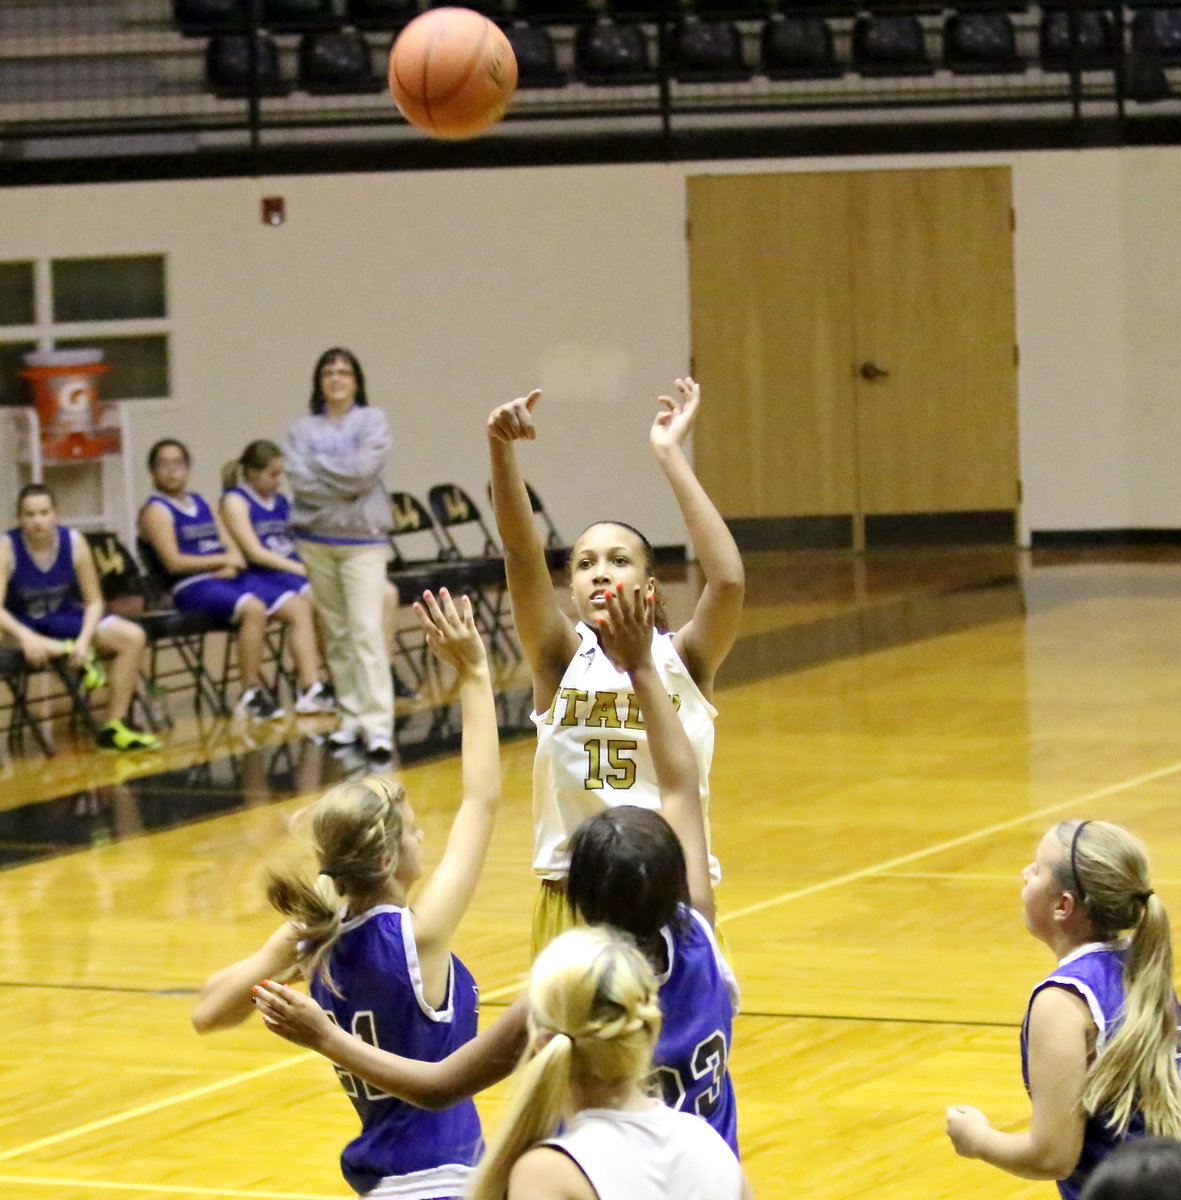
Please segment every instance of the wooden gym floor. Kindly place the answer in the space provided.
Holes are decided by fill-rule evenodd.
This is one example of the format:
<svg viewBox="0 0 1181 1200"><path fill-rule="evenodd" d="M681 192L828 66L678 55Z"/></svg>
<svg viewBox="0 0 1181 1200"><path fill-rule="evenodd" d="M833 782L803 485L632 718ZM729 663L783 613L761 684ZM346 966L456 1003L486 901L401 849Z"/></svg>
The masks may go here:
<svg viewBox="0 0 1181 1200"><path fill-rule="evenodd" d="M727 875L718 900L744 994L732 1050L745 1163L760 1198L1021 1200L1055 1195L1052 1184L1029 1184L955 1157L941 1130L948 1103L975 1103L1006 1129L1025 1118L1016 1039L1028 987L1053 964L1022 927L1019 872L1050 823L1075 814L1126 823L1149 843L1158 893L1181 913L1181 555L1039 556L1003 551L752 558L746 627L723 679L713 784L713 840ZM356 1123L328 1065L272 1037L257 1022L200 1040L187 1023L196 985L215 968L253 949L276 923L259 894L262 864L291 852L288 817L343 769L310 736L317 724L249 730L182 719L163 754L134 758L66 748L53 759L13 758L0 771L0 1014L5 1035L0 1110L0 1196L34 1200L87 1196L320 1200L348 1196L336 1159ZM481 982L486 1020L514 993L524 966L533 887L528 870L530 737L505 740L503 810L486 874L456 945ZM422 701L407 714L404 775L432 851L440 847L458 787L454 719ZM520 729L527 705L517 679L506 681L505 727ZM692 577L670 589L674 620L692 604ZM480 1100L489 1127L502 1111L501 1087Z"/></svg>

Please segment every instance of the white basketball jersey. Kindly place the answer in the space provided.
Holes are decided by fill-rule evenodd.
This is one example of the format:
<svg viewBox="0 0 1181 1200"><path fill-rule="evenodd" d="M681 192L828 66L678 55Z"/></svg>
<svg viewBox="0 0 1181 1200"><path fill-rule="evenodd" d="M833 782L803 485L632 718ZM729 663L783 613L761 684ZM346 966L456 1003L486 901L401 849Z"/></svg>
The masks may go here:
<svg viewBox="0 0 1181 1200"><path fill-rule="evenodd" d="M600 1200L740 1200L743 1185L738 1159L715 1130L697 1116L656 1105L647 1111L622 1111L606 1109L586 1109L575 1115L564 1132L541 1144L561 1148L581 1168Z"/></svg>
<svg viewBox="0 0 1181 1200"><path fill-rule="evenodd" d="M531 714L539 735L534 767L535 872L543 878L564 879L569 868L569 838L584 820L608 807L623 805L660 809L659 791L640 708L627 674L616 669L587 625L579 621L576 629L581 643L564 674L548 712ZM676 652L671 634L654 633L652 650L656 669L677 710L697 758L703 811L708 819L709 773L712 762L716 710L704 696ZM711 855L710 870L715 883L720 879L720 867Z"/></svg>

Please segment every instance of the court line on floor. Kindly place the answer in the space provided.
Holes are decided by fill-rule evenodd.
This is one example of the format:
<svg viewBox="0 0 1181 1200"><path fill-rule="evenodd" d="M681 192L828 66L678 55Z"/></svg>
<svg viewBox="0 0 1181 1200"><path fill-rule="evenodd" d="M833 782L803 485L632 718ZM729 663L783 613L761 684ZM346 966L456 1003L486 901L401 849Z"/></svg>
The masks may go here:
<svg viewBox="0 0 1181 1200"><path fill-rule="evenodd" d="M89 1179L81 1180L74 1179L0 1174L0 1183L35 1186L68 1188L82 1192L90 1189L101 1190L137 1192L152 1194L160 1193L222 1197L239 1197L251 1200L339 1200L340 1193L318 1194L248 1190L148 1183L139 1184Z"/></svg>
<svg viewBox="0 0 1181 1200"><path fill-rule="evenodd" d="M1142 775L987 826L955 838L850 872L782 893L759 902L719 915L718 924L725 924L785 903L889 871L895 868L931 855L961 847L1071 807L1077 807L1160 779L1181 772L1181 761Z"/></svg>
<svg viewBox="0 0 1181 1200"><path fill-rule="evenodd" d="M0 1163L32 1152L180 1104L186 1103L196 1098L230 1088L305 1061L316 1060L319 1056L309 1051L244 1072L239 1072L220 1080L168 1097L113 1114L0 1152Z"/></svg>

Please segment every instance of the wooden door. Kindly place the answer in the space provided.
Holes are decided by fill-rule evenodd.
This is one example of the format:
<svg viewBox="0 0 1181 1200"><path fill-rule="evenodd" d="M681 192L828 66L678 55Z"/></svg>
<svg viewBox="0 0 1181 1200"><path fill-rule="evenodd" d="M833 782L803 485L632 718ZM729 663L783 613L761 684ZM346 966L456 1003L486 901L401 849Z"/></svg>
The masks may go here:
<svg viewBox="0 0 1181 1200"><path fill-rule="evenodd" d="M1017 506L1017 454L1014 286L1012 259L1010 175L1007 168L870 172L857 175L851 198L854 322L859 367L869 364L886 373L870 380L872 369L855 374L858 418L857 455L861 512L867 516L1012 511Z"/></svg>
<svg viewBox="0 0 1181 1200"><path fill-rule="evenodd" d="M747 531L747 541L785 536L814 538L836 523L836 544L847 543L850 517L856 506L855 462L849 450L854 438L854 380L848 366L854 353L849 239L849 190L841 175L763 175L695 177L688 179L691 311L694 370L703 390L703 406L693 444L697 468L725 515Z"/></svg>
<svg viewBox="0 0 1181 1200"><path fill-rule="evenodd" d="M706 395L695 446L699 474L745 545L857 545L917 537L1015 537L1017 462L1014 301L1008 169L975 169L694 177L688 181L691 311L694 365Z"/></svg>

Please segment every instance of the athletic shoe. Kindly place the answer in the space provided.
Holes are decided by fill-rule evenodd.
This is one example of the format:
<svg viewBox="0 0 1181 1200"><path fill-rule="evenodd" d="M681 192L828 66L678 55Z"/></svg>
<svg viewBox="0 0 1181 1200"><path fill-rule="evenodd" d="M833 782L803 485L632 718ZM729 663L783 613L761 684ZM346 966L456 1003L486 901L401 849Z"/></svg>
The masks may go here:
<svg viewBox="0 0 1181 1200"><path fill-rule="evenodd" d="M380 768L392 765L394 758L394 752L392 742L379 738L371 738L368 743L366 750L367 757L371 766Z"/></svg>
<svg viewBox="0 0 1181 1200"><path fill-rule="evenodd" d="M359 744L362 740L361 731L356 727L344 725L328 735L326 742L333 750L349 748Z"/></svg>
<svg viewBox="0 0 1181 1200"><path fill-rule="evenodd" d="M263 687L252 687L242 694L235 708L235 716L257 720L269 720L283 717L283 711Z"/></svg>
<svg viewBox="0 0 1181 1200"><path fill-rule="evenodd" d="M96 739L100 748L120 750L147 750L160 748L162 741L154 735L130 727L121 720L113 720L106 723L98 732Z"/></svg>
<svg viewBox="0 0 1181 1200"><path fill-rule="evenodd" d="M316 682L299 695L294 705L294 712L299 715L306 715L322 713L332 711L335 707L335 699L327 695L327 690L324 684Z"/></svg>

